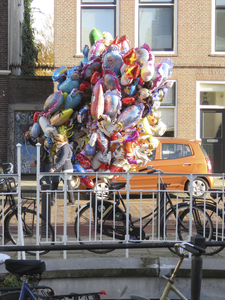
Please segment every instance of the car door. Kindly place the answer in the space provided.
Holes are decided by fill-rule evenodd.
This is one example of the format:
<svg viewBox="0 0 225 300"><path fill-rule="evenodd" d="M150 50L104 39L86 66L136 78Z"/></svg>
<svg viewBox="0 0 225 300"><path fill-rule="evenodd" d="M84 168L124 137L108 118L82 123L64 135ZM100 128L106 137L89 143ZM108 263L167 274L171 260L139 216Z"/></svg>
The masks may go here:
<svg viewBox="0 0 225 300"><path fill-rule="evenodd" d="M190 144L182 143L170 143L167 141L162 141L160 151L160 158L157 162L157 168L161 169L164 173L191 173L194 167L195 161L195 156L193 152L193 149ZM169 189L171 190L183 188L184 184L186 180L186 176L176 176L164 176L163 181L169 184Z"/></svg>
<svg viewBox="0 0 225 300"><path fill-rule="evenodd" d="M131 190L135 190L140 192L140 190L157 190L158 176L153 175L145 176L147 175L142 176L140 175L134 175L130 180L130 182ZM158 167L158 159L160 151L160 143L159 146L156 148L157 149L152 151L152 155L149 157L149 161L145 167L145 168L148 166L152 166L152 167L157 169ZM139 171L140 170L144 168L144 167L139 167L141 168L136 168L137 170L138 173ZM146 170L146 171L139 173L141 174L146 173L150 170Z"/></svg>

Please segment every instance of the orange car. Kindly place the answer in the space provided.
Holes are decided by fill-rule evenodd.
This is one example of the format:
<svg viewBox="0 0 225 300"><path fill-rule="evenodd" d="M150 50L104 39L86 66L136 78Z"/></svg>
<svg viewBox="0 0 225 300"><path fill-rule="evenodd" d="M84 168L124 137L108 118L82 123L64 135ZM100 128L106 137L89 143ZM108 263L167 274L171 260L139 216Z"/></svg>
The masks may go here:
<svg viewBox="0 0 225 300"><path fill-rule="evenodd" d="M160 169L165 173L197 173L208 174L212 172L211 162L207 154L201 145L201 142L196 140L190 140L178 138L159 138L160 143L150 158L148 165L152 165L156 169ZM134 175L130 180L131 190L152 190L157 188L158 176L144 176ZM209 176L198 176L193 182L193 196L198 197L202 197L207 190L213 188L214 182L214 178ZM169 184L167 188L169 190L188 191L189 189L190 183L187 176L163 176L163 181ZM125 181L124 176L115 181L119 182ZM141 167L136 170L143 169L143 167Z"/></svg>

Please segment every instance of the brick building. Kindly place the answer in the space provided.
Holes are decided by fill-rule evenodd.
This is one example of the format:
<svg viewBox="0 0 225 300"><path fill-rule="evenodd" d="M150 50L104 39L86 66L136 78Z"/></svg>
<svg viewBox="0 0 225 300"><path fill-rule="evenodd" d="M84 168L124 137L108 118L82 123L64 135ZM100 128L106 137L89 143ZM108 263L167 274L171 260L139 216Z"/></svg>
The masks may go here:
<svg viewBox="0 0 225 300"><path fill-rule="evenodd" d="M88 34L94 27L102 31L110 32L113 37L127 35L131 43L131 47L139 47L146 42L151 48L155 56L155 63L159 62L164 58L170 58L174 61L173 75L171 79L175 82L169 97L160 108L164 122L168 125L167 135L192 139L201 139L205 148L213 162L214 172L224 172L225 168L224 152L225 140L224 134L225 130L225 38L225 0L157 0L153 1L139 0L55 0L54 7L55 48L54 53L55 68L65 65L69 68L80 63L82 56L82 48L89 43Z"/></svg>
<svg viewBox="0 0 225 300"><path fill-rule="evenodd" d="M54 91L53 82L51 77L36 77L20 76L20 68L11 68L12 64L21 65L22 45L21 37L24 7L24 0L2 0L0 14L0 120L1 124L0 129L0 138L1 142L0 151L0 159L4 162L8 161L16 164L16 147L17 143L22 144L22 173L28 173L32 170L29 169L29 161L33 160L35 153L33 155L28 151L30 146L25 144L24 137L24 132L28 130L33 121L32 116L35 111L39 111L43 109L43 104L47 97Z"/></svg>

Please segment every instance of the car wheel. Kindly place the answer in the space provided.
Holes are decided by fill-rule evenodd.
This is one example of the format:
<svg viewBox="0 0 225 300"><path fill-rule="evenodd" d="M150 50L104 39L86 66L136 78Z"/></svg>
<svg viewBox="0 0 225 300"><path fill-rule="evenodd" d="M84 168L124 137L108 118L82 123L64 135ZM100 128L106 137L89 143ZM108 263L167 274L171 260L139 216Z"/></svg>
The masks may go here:
<svg viewBox="0 0 225 300"><path fill-rule="evenodd" d="M207 192L209 187L207 181L205 179L197 177L193 182L193 197L197 198L201 198L204 197L205 192ZM188 195L189 194L190 196L190 180L187 184Z"/></svg>

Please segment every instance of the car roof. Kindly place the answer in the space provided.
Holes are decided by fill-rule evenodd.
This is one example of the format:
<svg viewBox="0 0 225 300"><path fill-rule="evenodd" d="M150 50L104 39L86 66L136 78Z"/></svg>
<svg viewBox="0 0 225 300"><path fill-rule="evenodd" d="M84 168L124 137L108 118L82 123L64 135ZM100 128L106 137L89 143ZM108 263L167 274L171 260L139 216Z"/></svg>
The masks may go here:
<svg viewBox="0 0 225 300"><path fill-rule="evenodd" d="M166 137L158 137L159 141L161 142L165 142L165 141L169 143L195 143L201 144L201 140L189 139L182 138Z"/></svg>

